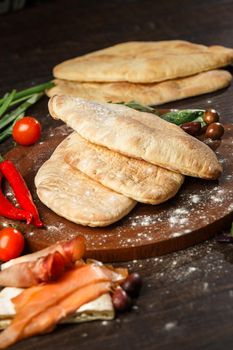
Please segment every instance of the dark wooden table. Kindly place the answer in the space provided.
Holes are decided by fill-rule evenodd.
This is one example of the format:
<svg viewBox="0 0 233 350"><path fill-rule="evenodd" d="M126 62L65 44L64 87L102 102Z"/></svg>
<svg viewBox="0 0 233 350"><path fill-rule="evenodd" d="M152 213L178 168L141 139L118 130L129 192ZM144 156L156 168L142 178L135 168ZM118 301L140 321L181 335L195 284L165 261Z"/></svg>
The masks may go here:
<svg viewBox="0 0 233 350"><path fill-rule="evenodd" d="M62 60L123 41L140 40L186 39L197 43L210 44L221 44L233 48L233 0L153 1L143 0L96 0L80 1L76 0L62 1L52 1L36 2L22 11L8 14L0 17L1 52L0 57L0 94L12 88L21 88L51 79L52 67ZM144 287L137 304L130 313L125 314L110 322L96 322L77 325L61 326L51 334L33 338L22 342L11 348L21 350L32 349L55 350L90 349L156 349L167 350L174 349L185 350L208 349L233 349L233 245L220 245L214 239L195 247L159 258L131 262L124 264L133 270L140 272L144 279ZM166 105L175 108L192 107L214 107L219 110L224 120L229 122L233 120L233 85L226 90L174 103ZM52 124L47 112L47 99L43 98L31 112L41 120L44 126L43 139L47 136L46 132ZM0 152L4 153L14 145L11 139L0 146Z"/></svg>

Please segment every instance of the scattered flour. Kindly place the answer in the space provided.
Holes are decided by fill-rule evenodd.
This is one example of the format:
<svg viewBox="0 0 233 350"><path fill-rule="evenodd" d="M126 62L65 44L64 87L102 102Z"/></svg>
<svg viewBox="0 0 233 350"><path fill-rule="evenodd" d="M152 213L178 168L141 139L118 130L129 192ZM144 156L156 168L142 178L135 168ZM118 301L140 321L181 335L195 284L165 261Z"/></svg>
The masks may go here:
<svg viewBox="0 0 233 350"><path fill-rule="evenodd" d="M197 204L195 203L199 203L201 199L199 195L193 194L195 195L191 196L190 197L191 202Z"/></svg>
<svg viewBox="0 0 233 350"><path fill-rule="evenodd" d="M172 321L174 322L169 322L165 324L164 328L166 331L170 331L171 330L177 326L177 321Z"/></svg>

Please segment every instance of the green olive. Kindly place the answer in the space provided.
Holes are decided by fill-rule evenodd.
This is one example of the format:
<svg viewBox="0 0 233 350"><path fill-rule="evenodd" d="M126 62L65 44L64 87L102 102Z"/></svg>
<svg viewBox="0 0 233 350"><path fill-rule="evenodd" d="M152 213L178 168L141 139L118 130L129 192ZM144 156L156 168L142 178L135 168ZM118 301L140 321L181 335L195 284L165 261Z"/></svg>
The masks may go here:
<svg viewBox="0 0 233 350"><path fill-rule="evenodd" d="M219 139L223 136L224 132L224 128L222 124L218 123L213 123L209 125L206 130L205 137L214 140Z"/></svg>
<svg viewBox="0 0 233 350"><path fill-rule="evenodd" d="M209 124L214 123L219 121L219 116L218 112L214 109L208 109L210 110L206 110L204 114L203 121L207 124Z"/></svg>

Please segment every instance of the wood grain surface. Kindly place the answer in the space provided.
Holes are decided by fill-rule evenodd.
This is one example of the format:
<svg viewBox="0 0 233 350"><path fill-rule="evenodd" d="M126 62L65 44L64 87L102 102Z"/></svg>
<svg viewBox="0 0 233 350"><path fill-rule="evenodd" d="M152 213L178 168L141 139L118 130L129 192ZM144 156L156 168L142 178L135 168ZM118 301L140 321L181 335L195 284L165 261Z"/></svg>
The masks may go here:
<svg viewBox="0 0 233 350"><path fill-rule="evenodd" d="M41 166L50 156L59 143L70 133L71 129L63 125L52 130L52 134L46 140L28 148L20 146L15 147L4 156L14 162L26 181L35 200L41 217L46 226L41 229L22 223L18 224L19 229L24 232L28 247L32 251L40 250L60 240L68 240L80 234L86 238L86 257L95 259L105 262L127 261L135 259L154 257L189 247L195 244L202 242L216 234L216 230L222 230L233 221L233 155L232 151L233 137L233 125L225 123L225 134L223 139L210 142L223 166L223 173L218 181L205 181L201 179L186 177L185 182L176 196L172 199L159 205L147 205L139 203L126 217L114 224L107 227L95 228L76 224L59 216L43 204L37 196L34 181L35 175ZM13 199L15 197L9 185L4 191ZM14 221L7 219L3 219L3 225L13 225Z"/></svg>
<svg viewBox="0 0 233 350"><path fill-rule="evenodd" d="M221 44L233 48L233 0L227 0L184 0L159 2L152 0L122 0L108 1L86 0L49 1L37 2L21 11L2 16L0 21L1 49L0 62L1 82L0 86L1 94L13 88L21 88L50 79L52 67L63 60L120 42L130 40L146 40L183 39L205 44ZM36 349L52 350L95 349L146 349L213 350L232 349L233 345L232 327L233 313L233 245L220 245L213 239L207 242L194 247L161 257L142 260L133 260L123 265L141 273L144 279L144 288L133 310L111 322L96 322L77 325L60 326L53 333L24 341L10 348L17 350ZM165 105L174 108L199 107L204 108L213 107L219 110L225 123L233 123L233 86L226 90ZM59 122L54 122L52 127L47 108L47 99L43 98L30 112L42 121L44 130L42 140L46 140L54 127L59 126ZM14 146L11 139L0 146L1 153L5 153ZM207 213L210 205L206 203ZM215 233L219 233L218 226Z"/></svg>

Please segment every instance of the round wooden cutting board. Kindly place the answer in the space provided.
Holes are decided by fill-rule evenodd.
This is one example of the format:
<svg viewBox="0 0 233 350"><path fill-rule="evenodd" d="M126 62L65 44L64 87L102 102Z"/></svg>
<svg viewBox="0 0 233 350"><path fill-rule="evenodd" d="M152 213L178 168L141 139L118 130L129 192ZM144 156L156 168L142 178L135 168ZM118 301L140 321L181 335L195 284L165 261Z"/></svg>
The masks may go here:
<svg viewBox="0 0 233 350"><path fill-rule="evenodd" d="M42 218L46 225L45 229L39 229L23 224L17 225L25 232L29 249L33 251L43 248L59 240L65 240L80 234L86 237L87 249L86 257L94 258L106 262L123 261L160 255L188 247L205 240L226 227L233 219L233 125L227 125L225 135L216 151L218 157L223 166L224 171L219 181L206 181L194 178L187 178L180 191L172 200L157 206L138 204L130 214L116 224L103 228L94 228L86 227L72 223L57 215L41 203L36 194L34 183L34 177L37 171L44 161L48 159L55 148L70 131L66 126L56 128L47 140L29 148L17 146L7 154L6 158L11 159L20 170L31 190ZM15 222L2 218L2 224L15 224ZM10 188L6 188L7 195L13 197Z"/></svg>

